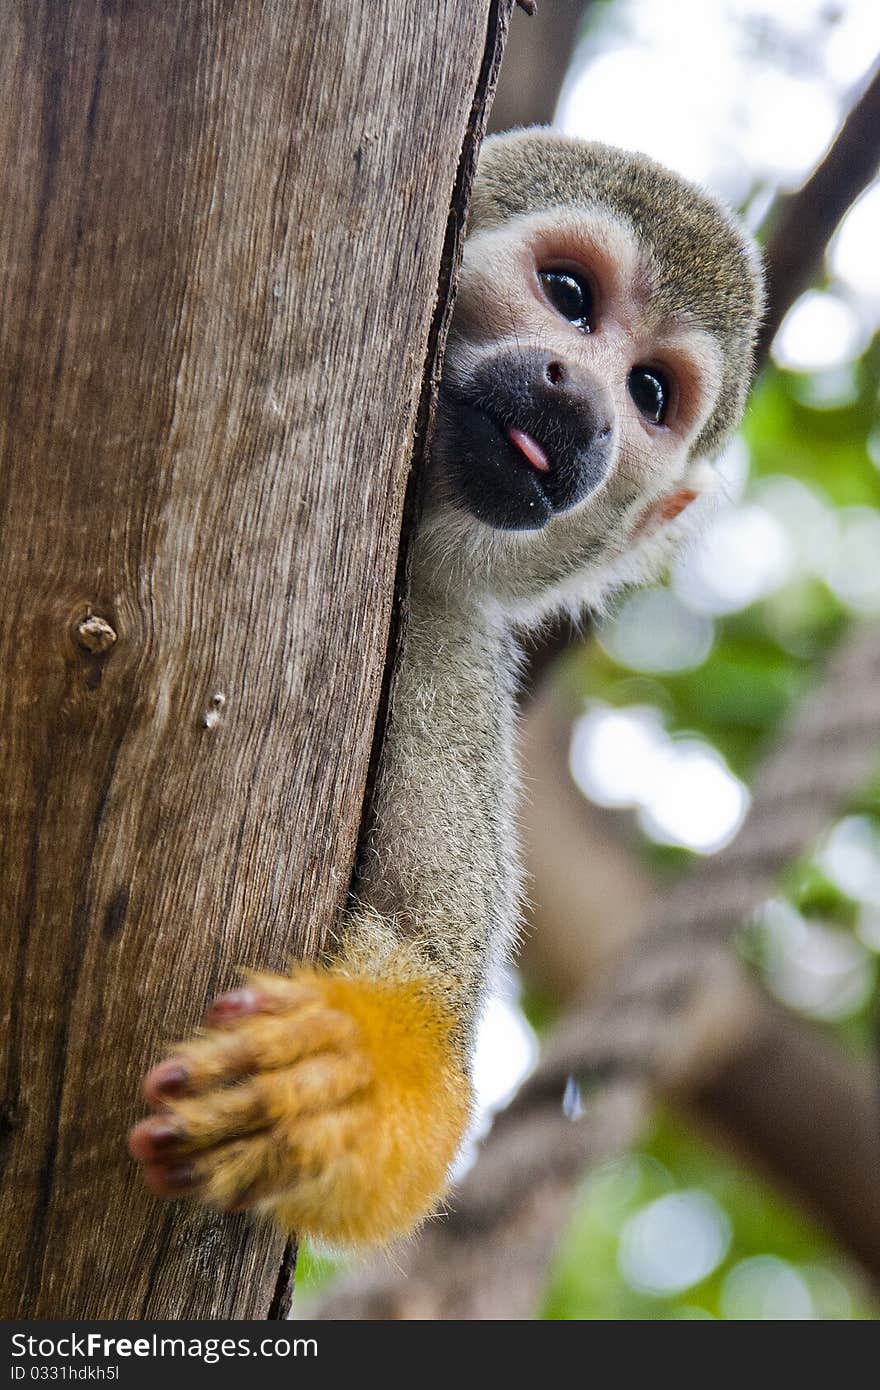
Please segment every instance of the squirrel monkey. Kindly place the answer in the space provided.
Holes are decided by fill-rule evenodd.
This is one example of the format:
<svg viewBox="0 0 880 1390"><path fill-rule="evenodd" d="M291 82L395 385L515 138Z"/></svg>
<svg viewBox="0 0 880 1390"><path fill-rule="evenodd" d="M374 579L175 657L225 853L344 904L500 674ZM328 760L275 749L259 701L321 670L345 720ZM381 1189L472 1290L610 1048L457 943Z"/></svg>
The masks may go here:
<svg viewBox="0 0 880 1390"><path fill-rule="evenodd" d="M470 1057L486 987L516 936L520 879L514 822L515 627L532 626L556 611L598 604L609 589L657 571L684 525L675 520L706 486L707 466L743 415L762 300L760 261L746 234L712 198L646 158L536 129L487 140L480 157L461 277L440 391L425 510L414 544L411 616L355 904L340 924L332 959L285 975L257 974L213 1003L203 1032L149 1072L144 1090L154 1112L131 1131L130 1149L159 1197L193 1196L222 1209L256 1208L297 1232L349 1247L381 1243L408 1231L437 1206L471 1114Z"/></svg>

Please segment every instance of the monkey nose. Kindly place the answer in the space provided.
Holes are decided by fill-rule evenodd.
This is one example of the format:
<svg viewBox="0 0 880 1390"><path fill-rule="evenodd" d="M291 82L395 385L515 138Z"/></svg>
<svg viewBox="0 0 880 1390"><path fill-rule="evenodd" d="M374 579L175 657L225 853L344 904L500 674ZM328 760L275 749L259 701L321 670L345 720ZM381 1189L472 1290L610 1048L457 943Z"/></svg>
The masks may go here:
<svg viewBox="0 0 880 1390"><path fill-rule="evenodd" d="M522 454L529 463L538 471L542 473L550 471L550 461L544 449L532 436L514 427L508 427L506 433L509 440Z"/></svg>

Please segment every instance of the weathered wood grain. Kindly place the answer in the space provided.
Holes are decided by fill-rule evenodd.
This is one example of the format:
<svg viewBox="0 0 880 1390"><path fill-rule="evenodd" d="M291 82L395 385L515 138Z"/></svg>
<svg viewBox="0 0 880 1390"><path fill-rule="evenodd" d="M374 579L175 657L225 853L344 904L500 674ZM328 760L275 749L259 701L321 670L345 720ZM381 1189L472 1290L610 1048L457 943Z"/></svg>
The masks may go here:
<svg viewBox="0 0 880 1390"><path fill-rule="evenodd" d="M282 967L293 953L314 951L348 891L384 661L403 495L435 316L450 206L465 128L486 87L485 51L503 29L510 1L191 0L182 6L135 0L0 0L0 592L0 919L2 923L0 1149L0 1312L26 1317L262 1317L269 1310L281 1267L281 1239L240 1219L154 1203L143 1191L123 1148L127 1125L139 1114L138 1079L168 1040L188 1032L240 963Z"/></svg>

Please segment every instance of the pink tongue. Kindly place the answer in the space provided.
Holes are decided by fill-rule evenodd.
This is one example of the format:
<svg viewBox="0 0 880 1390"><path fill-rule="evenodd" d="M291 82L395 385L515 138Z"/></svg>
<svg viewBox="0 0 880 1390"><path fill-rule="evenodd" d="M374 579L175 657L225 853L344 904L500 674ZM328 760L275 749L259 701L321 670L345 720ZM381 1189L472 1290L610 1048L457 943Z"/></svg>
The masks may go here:
<svg viewBox="0 0 880 1390"><path fill-rule="evenodd" d="M506 432L510 441L524 456L535 469L541 472L546 472L550 470L550 462L544 450L531 436L516 428L510 427Z"/></svg>

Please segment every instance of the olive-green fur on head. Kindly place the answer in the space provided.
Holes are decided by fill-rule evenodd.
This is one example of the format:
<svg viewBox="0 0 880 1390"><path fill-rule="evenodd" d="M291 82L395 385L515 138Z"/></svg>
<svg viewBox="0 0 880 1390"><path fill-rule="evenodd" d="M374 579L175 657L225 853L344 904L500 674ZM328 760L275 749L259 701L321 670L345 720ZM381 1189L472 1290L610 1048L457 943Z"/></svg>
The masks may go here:
<svg viewBox="0 0 880 1390"><path fill-rule="evenodd" d="M470 233L495 227L517 216L557 207L605 210L629 226L644 248L654 288L653 304L659 315L708 330L721 345L724 371L717 404L694 446L691 457L714 457L740 421L753 368L754 343L763 305L763 277L758 251L731 213L710 195L649 158L598 143L580 141L541 127L504 133L486 140L481 153L470 213Z"/></svg>

